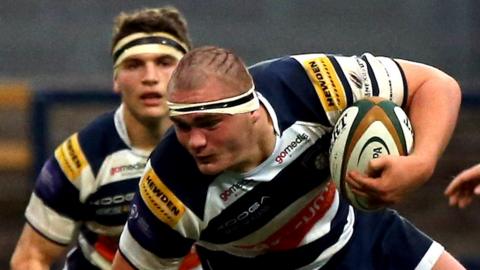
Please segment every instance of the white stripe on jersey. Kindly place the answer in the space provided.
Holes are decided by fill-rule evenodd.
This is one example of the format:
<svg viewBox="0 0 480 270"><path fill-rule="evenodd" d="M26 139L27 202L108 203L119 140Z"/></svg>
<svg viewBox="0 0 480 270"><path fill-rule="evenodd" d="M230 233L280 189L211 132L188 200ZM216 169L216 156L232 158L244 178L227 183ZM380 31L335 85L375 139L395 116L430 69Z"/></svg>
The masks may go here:
<svg viewBox="0 0 480 270"><path fill-rule="evenodd" d="M185 213L181 220L177 223L174 229L187 238L198 239L200 233L207 225L210 220L214 218L230 205L254 188L259 182L268 181L272 179L319 139L327 133L331 128L322 125L317 123L311 123L298 121L284 131L281 137L277 137L275 148L270 157L250 172L242 174L236 174L232 172L226 172L221 174L213 181L208 190L207 199L208 203L205 209L205 216L200 220L190 209L186 209ZM270 115L274 116L274 110L269 111ZM263 104L268 104L267 100L262 100ZM146 170L151 168L149 161ZM268 105L267 108L272 108ZM276 117L271 118L276 120Z"/></svg>
<svg viewBox="0 0 480 270"><path fill-rule="evenodd" d="M340 237L336 243L325 250L310 264L300 268L297 270L309 270L318 269L326 264L331 258L331 257L347 244L353 234L354 230L353 226L355 222L355 216L354 211L352 206L349 206L349 211L346 224Z"/></svg>
<svg viewBox="0 0 480 270"><path fill-rule="evenodd" d="M78 238L78 242L82 253L84 254L85 258L86 258L96 266L102 270L110 270L112 267L111 262L110 262L103 257L97 252L93 246L92 247L81 233Z"/></svg>
<svg viewBox="0 0 480 270"><path fill-rule="evenodd" d="M391 58L383 57L375 57L368 53L363 55L367 61L370 65L375 76L376 81L378 85L379 91L379 96L391 101L392 101L401 107L404 97L404 93L403 89L406 87L403 82L402 76L400 70L395 62Z"/></svg>
<svg viewBox="0 0 480 270"><path fill-rule="evenodd" d="M208 242L202 241L196 243L210 250L221 250L234 255L242 257L252 257L260 255L272 248L266 244L266 240L292 220L293 216L298 215L298 209L302 209L312 200L325 190L325 186L322 185L302 197L285 209L261 228L249 235L235 241L224 244L213 244ZM324 236L330 232L331 228L331 223L338 210L339 204L339 195L336 190L334 200L328 210L322 218L318 220L305 236L303 240L298 244L301 246L308 244ZM344 246L346 242L350 237L353 226L353 222L348 222L343 229L343 233L339 240L335 245L339 247L335 251ZM353 215L353 211L349 211L349 218Z"/></svg>
<svg viewBox="0 0 480 270"><path fill-rule="evenodd" d="M158 269L173 270L177 269L180 263L183 258L176 258L170 259L160 258L155 255L142 247L138 242L134 239L129 231L128 226L126 226L122 234L120 239L119 248L124 256L139 269L147 270L152 269ZM169 245L169 243L156 243L160 245L162 244Z"/></svg>
<svg viewBox="0 0 480 270"><path fill-rule="evenodd" d="M438 260L444 251L444 247L438 243L434 241L431 245L427 251L424 256L416 267L415 270L428 270L432 269L434 265Z"/></svg>
<svg viewBox="0 0 480 270"><path fill-rule="evenodd" d="M72 241L78 226L74 221L59 214L44 204L44 202L34 193L32 193L30 200L25 213L26 218L32 226L48 238L56 242L63 244L68 244Z"/></svg>
<svg viewBox="0 0 480 270"><path fill-rule="evenodd" d="M379 91L378 96L385 98L394 102L398 105L402 105L404 98L404 91L407 87L404 83L401 71L393 59L385 57L376 57L366 52L362 57L319 54L309 54L297 55L291 56L295 59L302 65L308 61L324 57L333 57L340 67L341 70L336 69L337 74L343 75L346 79L351 90L351 94L353 98L353 102L363 98L373 96L373 85L377 83ZM335 123L340 115L342 107L335 111L325 111L332 125ZM373 77L368 73L367 64L372 68Z"/></svg>

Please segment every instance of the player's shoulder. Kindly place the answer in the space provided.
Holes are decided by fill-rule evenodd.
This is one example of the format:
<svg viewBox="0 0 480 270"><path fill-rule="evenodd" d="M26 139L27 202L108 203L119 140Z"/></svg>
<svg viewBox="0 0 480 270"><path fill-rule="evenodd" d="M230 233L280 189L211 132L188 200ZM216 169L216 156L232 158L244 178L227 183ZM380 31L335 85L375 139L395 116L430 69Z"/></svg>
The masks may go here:
<svg viewBox="0 0 480 270"><path fill-rule="evenodd" d="M185 168L196 167L193 159L186 149L181 145L177 138L175 134L174 128L169 128L162 138L161 142L158 144L152 152L150 158L152 164L152 168L156 171L166 172L173 171L181 171L181 168Z"/></svg>
<svg viewBox="0 0 480 270"><path fill-rule="evenodd" d="M117 151L128 147L121 138L117 130L114 119L114 112L108 112L99 116L80 130L66 138L62 143L57 146L55 153L57 157L61 152L64 155L85 159L85 161L89 163L94 162L101 162L103 158Z"/></svg>
<svg viewBox="0 0 480 270"><path fill-rule="evenodd" d="M115 128L114 117L114 112L110 111L103 114L97 117L78 132L85 141L89 140L93 137L102 138L112 134L113 133L117 133Z"/></svg>
<svg viewBox="0 0 480 270"><path fill-rule="evenodd" d="M338 54L314 53L310 53L308 54L303 54L289 55L260 62L249 67L249 70L256 83L260 83L265 82L270 83L272 80L281 81L285 84L289 84L299 81L303 83L308 81L307 78L311 76L313 81L316 76L328 76L335 77L340 73L346 73L353 68L357 68L360 57L354 56L345 56ZM294 87L298 87L297 82Z"/></svg>
<svg viewBox="0 0 480 270"><path fill-rule="evenodd" d="M104 154L108 154L121 149L128 147L119 135L115 121L115 112L111 111L103 114L99 116L78 132L79 140L82 147L85 151L90 152L96 154L100 154L100 152Z"/></svg>
<svg viewBox="0 0 480 270"><path fill-rule="evenodd" d="M153 151L150 157L148 166L150 166L149 173L155 176L156 182L161 183L162 189L167 189L173 194L178 197L179 200L193 211L200 214L203 210L203 206L209 185L213 180L215 176L211 176L203 175L199 170L193 158L183 146L179 142L176 137L174 129L170 128L163 137L161 141ZM142 181L146 181L145 177Z"/></svg>
<svg viewBox="0 0 480 270"><path fill-rule="evenodd" d="M288 71L294 69L298 65L293 57L289 55L285 55L280 57L268 59L254 64L248 67L249 71L253 75L258 74L273 73L282 74L282 72Z"/></svg>

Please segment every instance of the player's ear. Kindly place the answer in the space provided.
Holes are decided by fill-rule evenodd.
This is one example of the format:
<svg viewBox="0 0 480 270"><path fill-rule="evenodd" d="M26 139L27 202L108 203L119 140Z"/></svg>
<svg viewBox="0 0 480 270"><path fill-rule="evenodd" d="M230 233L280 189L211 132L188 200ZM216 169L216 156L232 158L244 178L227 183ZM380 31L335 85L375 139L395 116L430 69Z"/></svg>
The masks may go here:
<svg viewBox="0 0 480 270"><path fill-rule="evenodd" d="M120 94L121 92L118 84L116 78L114 78L113 81L113 92L117 94Z"/></svg>
<svg viewBox="0 0 480 270"><path fill-rule="evenodd" d="M258 110L255 110L251 112L250 111L250 116L252 120L253 123L257 122L259 120L260 116L260 109L256 109Z"/></svg>

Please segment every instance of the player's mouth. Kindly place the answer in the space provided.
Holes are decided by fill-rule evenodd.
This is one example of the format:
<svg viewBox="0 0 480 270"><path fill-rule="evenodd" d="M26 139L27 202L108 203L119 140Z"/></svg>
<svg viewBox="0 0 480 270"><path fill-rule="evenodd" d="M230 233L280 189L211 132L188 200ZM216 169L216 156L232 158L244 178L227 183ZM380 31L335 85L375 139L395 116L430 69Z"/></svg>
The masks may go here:
<svg viewBox="0 0 480 270"><path fill-rule="evenodd" d="M160 93L156 92L148 92L150 93L145 93L140 96L140 98L145 105L150 106L156 106L160 105L163 97Z"/></svg>
<svg viewBox="0 0 480 270"><path fill-rule="evenodd" d="M214 160L214 156L212 155L196 155L195 157L196 161L200 164L206 164L210 163Z"/></svg>

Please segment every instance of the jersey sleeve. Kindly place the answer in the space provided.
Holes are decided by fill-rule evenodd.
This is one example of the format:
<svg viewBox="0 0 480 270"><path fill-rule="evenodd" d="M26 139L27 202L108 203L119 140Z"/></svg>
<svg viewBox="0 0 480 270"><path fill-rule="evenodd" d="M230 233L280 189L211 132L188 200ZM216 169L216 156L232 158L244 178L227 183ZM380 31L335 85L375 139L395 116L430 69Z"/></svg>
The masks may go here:
<svg viewBox="0 0 480 270"><path fill-rule="evenodd" d="M331 124L334 124L343 110L358 100L364 98L372 96L378 96L394 102L400 106L405 106L408 95L408 90L406 80L402 69L394 59L386 57L376 57L368 53L358 56L344 56L321 54L308 54L292 56L303 68L308 78L316 93L316 95Z"/></svg>
<svg viewBox="0 0 480 270"><path fill-rule="evenodd" d="M50 240L62 245L68 245L72 240L78 226L78 221L82 219L84 205L80 201L80 184L85 176L89 174L87 168L87 162L79 144L77 134L74 134L57 147L54 155L46 161L39 175L36 180L35 187L26 210L25 215L28 223L38 232Z"/></svg>
<svg viewBox="0 0 480 270"><path fill-rule="evenodd" d="M123 256L133 265L139 269L176 269L181 261L189 252L195 240L186 238L172 228L178 221L182 211L180 203L170 190L162 184L160 180L148 162L144 175L139 184L139 189L133 201L130 216L122 234L120 241L119 249Z"/></svg>

